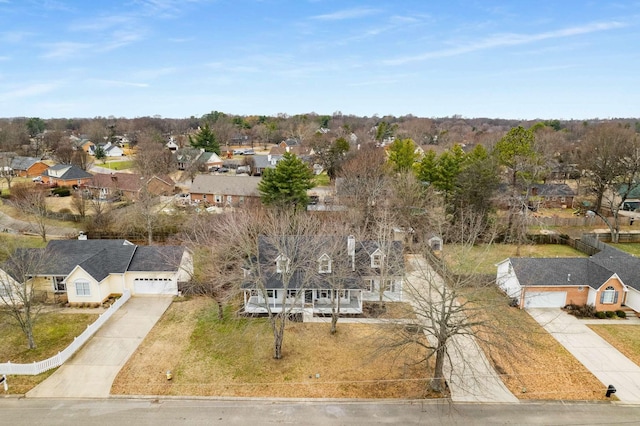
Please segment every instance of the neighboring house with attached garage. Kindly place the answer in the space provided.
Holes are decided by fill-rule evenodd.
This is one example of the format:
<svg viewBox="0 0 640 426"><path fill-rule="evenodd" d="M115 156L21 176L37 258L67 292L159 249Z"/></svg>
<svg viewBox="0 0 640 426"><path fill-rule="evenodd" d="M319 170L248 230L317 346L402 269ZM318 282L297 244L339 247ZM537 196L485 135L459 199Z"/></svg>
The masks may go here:
<svg viewBox="0 0 640 426"><path fill-rule="evenodd" d="M93 175L74 165L64 164L60 164L49 167L41 175L42 182L45 184L61 186L82 186L87 184L92 180Z"/></svg>
<svg viewBox="0 0 640 426"><path fill-rule="evenodd" d="M41 159L33 157L28 157L16 156L11 159L10 167L13 171L14 175L21 177L32 177L39 176L49 168L49 165L42 161Z"/></svg>
<svg viewBox="0 0 640 426"><path fill-rule="evenodd" d="M151 194L155 196L168 196L173 195L175 187L175 183L169 176L153 176L149 178L144 178L141 174L121 173L116 172L109 174L95 174L91 182L86 185L93 195L99 199L109 199L116 196L123 196L130 200L136 200L139 196L144 187Z"/></svg>
<svg viewBox="0 0 640 426"><path fill-rule="evenodd" d="M60 302L65 300L72 304L77 303L100 304L113 295L121 295L125 289L130 290L132 295L177 295L181 284L189 281L192 271L192 254L182 246L138 246L126 240L89 240L82 236L75 240L54 240L49 242L46 248L25 250L45 251L52 261L42 266L42 270L33 271L31 280L28 284L50 301ZM11 272L0 270L0 274Z"/></svg>
<svg viewBox="0 0 640 426"><path fill-rule="evenodd" d="M196 175L190 189L190 197L192 202L206 204L219 207L250 207L260 203L260 194L258 190L258 185L260 181L259 177L241 176L209 175L200 174Z"/></svg>
<svg viewBox="0 0 640 426"><path fill-rule="evenodd" d="M607 245L605 249L589 257L581 258L509 258L497 264L496 284L521 308L560 308L569 304L584 305L593 305L597 311L615 311L624 306L631 308L636 312L640 312L640 259Z"/></svg>
<svg viewBox="0 0 640 426"><path fill-rule="evenodd" d="M352 236L340 238L319 237L307 248L313 252L300 255L279 250L266 236L259 239L258 258L249 263L244 269L245 281L242 286L244 294L244 312L250 314L260 314L282 312L301 313L307 310L320 315L331 314L339 301L340 314L362 314L364 301L401 301L403 296L404 265L402 243L398 241L390 241L383 245L373 241L358 241ZM298 244L283 244L283 247L299 247ZM310 257L302 262L298 261L301 256ZM280 237L291 239L302 239L306 237Z"/></svg>

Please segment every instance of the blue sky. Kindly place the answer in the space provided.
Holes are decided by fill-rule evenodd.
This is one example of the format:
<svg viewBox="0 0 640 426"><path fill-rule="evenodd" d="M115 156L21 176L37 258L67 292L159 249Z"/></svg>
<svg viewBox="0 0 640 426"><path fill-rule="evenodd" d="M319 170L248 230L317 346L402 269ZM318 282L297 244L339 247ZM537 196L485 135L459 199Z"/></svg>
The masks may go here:
<svg viewBox="0 0 640 426"><path fill-rule="evenodd" d="M201 115L215 110L242 115L315 112L319 114L391 115L486 117L524 119L546 118L575 119L640 116L640 0L439 1L260 0L0 0L0 117L35 116L44 118L112 116L119 117L159 116L180 118Z"/></svg>

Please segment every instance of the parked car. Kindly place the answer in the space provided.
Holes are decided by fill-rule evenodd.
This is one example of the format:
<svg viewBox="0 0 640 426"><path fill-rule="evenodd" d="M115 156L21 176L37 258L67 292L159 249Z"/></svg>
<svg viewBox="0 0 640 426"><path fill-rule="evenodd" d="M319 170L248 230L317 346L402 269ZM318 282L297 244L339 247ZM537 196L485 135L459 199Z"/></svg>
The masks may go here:
<svg viewBox="0 0 640 426"><path fill-rule="evenodd" d="M236 174L242 174L244 173L249 174L250 172L250 166L246 165L247 166L238 166L236 170Z"/></svg>
<svg viewBox="0 0 640 426"><path fill-rule="evenodd" d="M245 153L245 149L234 149L233 151L233 155L244 155Z"/></svg>
<svg viewBox="0 0 640 426"><path fill-rule="evenodd" d="M255 155L255 151L252 149L245 149L243 153L245 155Z"/></svg>
<svg viewBox="0 0 640 426"><path fill-rule="evenodd" d="M222 166L224 167L213 167L209 168L210 173L211 172L226 173L229 171L229 168Z"/></svg>

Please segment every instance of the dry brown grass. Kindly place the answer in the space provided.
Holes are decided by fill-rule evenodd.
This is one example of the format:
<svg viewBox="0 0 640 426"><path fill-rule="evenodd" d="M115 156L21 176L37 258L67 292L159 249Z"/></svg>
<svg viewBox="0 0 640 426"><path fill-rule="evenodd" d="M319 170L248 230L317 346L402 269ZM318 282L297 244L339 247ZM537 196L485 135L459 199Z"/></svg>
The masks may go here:
<svg viewBox="0 0 640 426"><path fill-rule="evenodd" d="M432 397L425 392L426 379L431 374L424 365L414 363L422 354L414 348L406 352L375 354L378 341L385 340L385 328L378 325L338 323L338 334L330 337L327 324L292 323L285 334L283 360L272 359L272 342L269 327L264 319L234 319L217 324L215 307L210 299L194 298L174 303L119 374L112 388L112 394L170 395L323 398L413 398ZM493 343L480 342L482 347L510 390L520 399L539 400L605 400L603 385L524 311L503 305L487 310L499 334L482 335ZM166 381L166 370L172 370L173 380ZM497 291L493 297L503 297Z"/></svg>
<svg viewBox="0 0 640 426"><path fill-rule="evenodd" d="M417 364L420 354L417 348L375 356L375 342L384 337L384 328L372 325L338 323L338 333L332 337L329 333L329 325L322 323L290 323L285 334L282 360L272 359L272 339L268 325L264 319L228 319L223 324L217 323L215 307L210 299L194 298L180 303L174 303L121 371L112 388L112 394L226 396L321 398L425 398L426 378L430 375L424 364ZM172 370L173 378L170 382L165 376L167 370Z"/></svg>
<svg viewBox="0 0 640 426"><path fill-rule="evenodd" d="M640 365L640 325L634 325L600 324L591 324L589 327L633 362L638 365Z"/></svg>
<svg viewBox="0 0 640 426"><path fill-rule="evenodd" d="M530 316L524 310L508 307L506 302L496 303L487 313L490 317L494 330L491 334L483 333L484 341L480 341L481 346L511 392L520 399L537 400L606 400L602 383L594 376ZM504 296L495 289L486 289L497 294L493 297L500 298Z"/></svg>

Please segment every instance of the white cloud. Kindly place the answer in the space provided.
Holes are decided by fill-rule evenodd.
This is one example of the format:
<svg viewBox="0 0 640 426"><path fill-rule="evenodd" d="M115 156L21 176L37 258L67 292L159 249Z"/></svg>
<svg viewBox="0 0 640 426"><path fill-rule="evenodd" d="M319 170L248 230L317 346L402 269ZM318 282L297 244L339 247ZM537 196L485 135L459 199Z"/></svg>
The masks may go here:
<svg viewBox="0 0 640 426"><path fill-rule="evenodd" d="M367 16L379 13L380 11L379 9L367 8L355 8L351 9L346 9L326 14L317 15L310 18L316 20L331 21L354 19L361 18Z"/></svg>
<svg viewBox="0 0 640 426"><path fill-rule="evenodd" d="M412 62L416 62L436 58L455 56L478 51L507 46L513 46L526 44L544 40L562 38L625 27L626 24L616 21L595 23L576 27L572 27L553 31L544 32L536 34L499 34L485 39L478 42L451 48L422 53L418 55L402 57L383 61L384 64L391 65L400 65Z"/></svg>
<svg viewBox="0 0 640 426"><path fill-rule="evenodd" d="M130 74L136 79L143 80L154 79L163 76L170 75L174 74L180 70L176 67L167 67L163 68L157 68L142 70L138 70Z"/></svg>
<svg viewBox="0 0 640 426"><path fill-rule="evenodd" d="M57 43L47 44L43 46L48 49L48 52L42 55L43 58L53 59L56 58L66 58L74 56L85 50L89 49L93 46L91 44L74 42L59 42Z"/></svg>
<svg viewBox="0 0 640 426"><path fill-rule="evenodd" d="M9 31L1 34L0 39L4 43L18 43L22 41L33 34L25 31Z"/></svg>
<svg viewBox="0 0 640 426"><path fill-rule="evenodd" d="M141 5L146 13L146 14L163 18L176 18L184 7L189 4L205 3L211 0L136 0L136 3Z"/></svg>
<svg viewBox="0 0 640 426"><path fill-rule="evenodd" d="M142 83L122 81L116 80L96 79L92 79L89 81L108 87L129 87L146 88L150 86L146 83Z"/></svg>
<svg viewBox="0 0 640 426"><path fill-rule="evenodd" d="M35 96L39 96L52 91L59 87L59 83L34 83L12 90L0 94L0 98L1 98L5 101L12 99L22 98Z"/></svg>
<svg viewBox="0 0 640 426"><path fill-rule="evenodd" d="M111 39L106 42L101 48L101 50L106 51L113 50L130 44L142 39L143 37L143 31L123 31L116 31L111 35Z"/></svg>
<svg viewBox="0 0 640 426"><path fill-rule="evenodd" d="M81 32L87 31L89 32L102 31L121 26L131 24L133 20L131 16L125 15L113 15L111 16L106 16L93 18L89 20L85 20L75 23L70 26L70 30Z"/></svg>

